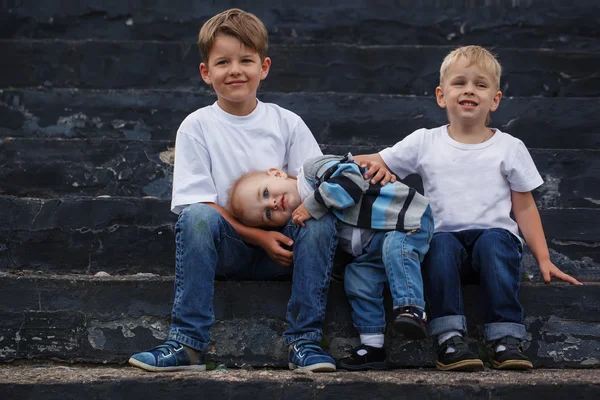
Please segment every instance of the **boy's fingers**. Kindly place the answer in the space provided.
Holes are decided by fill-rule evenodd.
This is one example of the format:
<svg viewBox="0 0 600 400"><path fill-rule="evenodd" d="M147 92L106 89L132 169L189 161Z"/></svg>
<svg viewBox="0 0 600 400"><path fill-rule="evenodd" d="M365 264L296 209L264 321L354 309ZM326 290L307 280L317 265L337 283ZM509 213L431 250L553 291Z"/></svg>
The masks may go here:
<svg viewBox="0 0 600 400"><path fill-rule="evenodd" d="M559 272L561 273L556 274L556 277L562 280L570 283L574 285L584 285L576 279L569 275L563 272Z"/></svg>
<svg viewBox="0 0 600 400"><path fill-rule="evenodd" d="M543 271L542 273L543 279L546 284L549 284L551 282L550 273L549 271Z"/></svg>

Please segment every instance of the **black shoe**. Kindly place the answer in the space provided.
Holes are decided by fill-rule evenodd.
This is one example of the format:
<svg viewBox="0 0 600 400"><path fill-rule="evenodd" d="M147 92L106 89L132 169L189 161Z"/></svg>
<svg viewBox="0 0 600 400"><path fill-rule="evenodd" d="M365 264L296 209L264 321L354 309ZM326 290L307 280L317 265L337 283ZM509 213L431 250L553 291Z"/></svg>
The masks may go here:
<svg viewBox="0 0 600 400"><path fill-rule="evenodd" d="M402 335L406 338L412 340L423 339L427 337L427 328L426 317L424 311L415 306L407 306L394 309L394 318L392 323L393 329L393 333L397 336Z"/></svg>
<svg viewBox="0 0 600 400"><path fill-rule="evenodd" d="M457 335L450 338L441 344L438 349L436 367L438 370L447 371L479 371L484 369L483 363L475 353L471 352L461 336ZM447 350L452 347L455 351L448 353Z"/></svg>
<svg viewBox="0 0 600 400"><path fill-rule="evenodd" d="M492 364L493 368L503 370L509 369L514 370L529 370L534 367L527 357L524 355L520 346L520 340L512 337L505 337L498 340L493 344L494 354ZM506 349L501 351L494 351L499 345L503 345Z"/></svg>
<svg viewBox="0 0 600 400"><path fill-rule="evenodd" d="M356 348L348 355L341 359L337 363L337 368L354 371L365 370L386 370L388 367L387 356L384 348L378 348L366 345L361 345Z"/></svg>

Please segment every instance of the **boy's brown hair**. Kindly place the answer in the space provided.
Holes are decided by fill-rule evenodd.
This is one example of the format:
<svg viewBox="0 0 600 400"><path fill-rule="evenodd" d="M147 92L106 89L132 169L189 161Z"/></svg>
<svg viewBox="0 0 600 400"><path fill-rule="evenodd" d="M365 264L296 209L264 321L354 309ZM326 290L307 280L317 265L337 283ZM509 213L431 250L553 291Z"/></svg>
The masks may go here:
<svg viewBox="0 0 600 400"><path fill-rule="evenodd" d="M500 64L492 53L483 47L472 45L460 47L450 52L444 59L440 68L440 86L442 86L447 74L448 69L451 65L462 57L464 57L469 63L469 65L475 64L483 68L487 71L492 74L494 84L496 90L500 90L500 80L502 69ZM490 112L488 114L485 123L486 127L491 121Z"/></svg>
<svg viewBox="0 0 600 400"><path fill-rule="evenodd" d="M261 61L265 59L268 47L268 33L264 25L260 19L253 14L249 13L237 8L233 8L220 13L209 19L202 27L199 33L197 42L203 61L207 64L210 51L217 36L221 34L234 37L241 41L245 46L256 51L260 55Z"/></svg>

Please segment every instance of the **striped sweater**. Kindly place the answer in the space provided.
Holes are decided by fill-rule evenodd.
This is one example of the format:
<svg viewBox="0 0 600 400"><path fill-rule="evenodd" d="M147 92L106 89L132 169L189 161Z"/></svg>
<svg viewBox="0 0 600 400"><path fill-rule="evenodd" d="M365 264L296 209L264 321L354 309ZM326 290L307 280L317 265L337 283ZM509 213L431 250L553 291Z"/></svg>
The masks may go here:
<svg viewBox="0 0 600 400"><path fill-rule="evenodd" d="M430 201L413 189L400 182L389 183L384 186L378 185L373 185L363 177L365 170L355 163L352 156L349 152L346 156L325 155L307 160L304 164L303 171L306 181L315 189L313 194L304 200L304 205L313 218L318 219L331 210L336 217L343 222L356 227L377 230L393 230L408 231L421 228L421 218Z"/></svg>

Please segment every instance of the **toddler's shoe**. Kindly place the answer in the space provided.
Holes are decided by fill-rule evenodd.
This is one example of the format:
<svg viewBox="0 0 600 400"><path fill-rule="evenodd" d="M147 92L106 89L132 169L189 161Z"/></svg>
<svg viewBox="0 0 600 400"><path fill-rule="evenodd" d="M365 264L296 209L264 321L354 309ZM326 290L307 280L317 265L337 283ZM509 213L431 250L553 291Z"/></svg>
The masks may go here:
<svg viewBox="0 0 600 400"><path fill-rule="evenodd" d="M337 366L342 369L353 371L368 370L386 370L388 366L387 356L384 348L378 348L366 345L363 344L356 348L348 355L338 361Z"/></svg>
<svg viewBox="0 0 600 400"><path fill-rule="evenodd" d="M492 364L492 368L503 370L529 370L533 368L533 366L529 359L522 352L520 340L512 337L505 337L498 340L493 344L494 354Z"/></svg>
<svg viewBox="0 0 600 400"><path fill-rule="evenodd" d="M436 369L444 371L479 371L484 370L484 365L477 355L469 350L467 345L462 337L458 335L450 338L440 345L437 354Z"/></svg>
<svg viewBox="0 0 600 400"><path fill-rule="evenodd" d="M189 357L183 345L175 341L168 340L163 344L143 352L132 355L128 362L133 366L141 368L145 370L154 372L169 371L196 370L201 371L206 370L204 352L201 353L198 364L192 365Z"/></svg>
<svg viewBox="0 0 600 400"><path fill-rule="evenodd" d="M393 333L396 335L402 335L406 338L412 340L423 339L427 337L427 325L425 312L419 308L414 306L406 306L394 309L394 318L392 323L393 329Z"/></svg>
<svg viewBox="0 0 600 400"><path fill-rule="evenodd" d="M325 352L319 345L317 342L303 339L301 339L289 345L289 353L288 357L289 363L289 368L293 370L296 369L313 371L314 372L334 372L336 368L335 362L332 357Z"/></svg>

